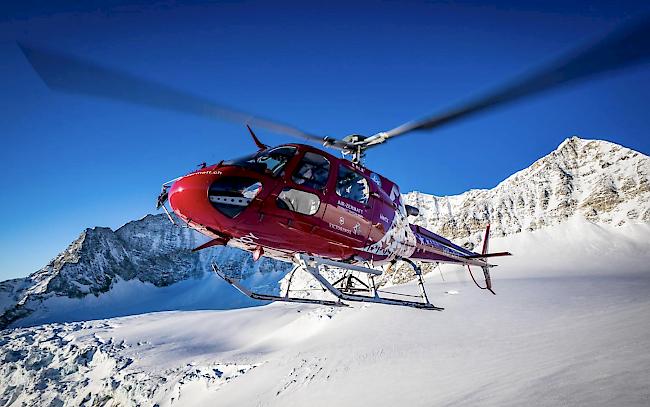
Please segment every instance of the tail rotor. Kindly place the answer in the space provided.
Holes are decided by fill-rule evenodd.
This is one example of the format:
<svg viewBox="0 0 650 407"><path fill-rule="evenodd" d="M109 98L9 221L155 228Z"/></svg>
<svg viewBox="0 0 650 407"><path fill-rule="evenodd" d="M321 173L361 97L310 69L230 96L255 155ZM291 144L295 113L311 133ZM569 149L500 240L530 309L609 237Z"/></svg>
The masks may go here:
<svg viewBox="0 0 650 407"><path fill-rule="evenodd" d="M472 273L470 265L467 265L468 270L471 277L476 286L481 289L490 291L492 294L496 295L492 288L492 285L490 273L490 265L481 266L484 274L485 282L485 286L481 286L476 280ZM483 241L483 245L481 255L489 258L489 252L488 254L489 246L490 229L490 225L488 222L485 232ZM507 253L508 256L511 253ZM503 253L498 253L499 255Z"/></svg>

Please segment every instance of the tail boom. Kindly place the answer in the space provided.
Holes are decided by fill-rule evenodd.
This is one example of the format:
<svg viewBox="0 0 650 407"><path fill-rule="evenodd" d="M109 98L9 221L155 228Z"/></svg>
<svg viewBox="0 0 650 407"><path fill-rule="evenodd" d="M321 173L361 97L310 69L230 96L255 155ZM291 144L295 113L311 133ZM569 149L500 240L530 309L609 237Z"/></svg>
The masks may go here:
<svg viewBox="0 0 650 407"><path fill-rule="evenodd" d="M416 260L427 263L447 263L463 265L467 267L471 277L474 282L479 288L487 290L494 294L492 287L490 272L490 268L496 266L488 263L486 259L495 257L510 256L511 252L503 252L489 253L490 226L488 223L485 233L481 253L476 253L455 244L449 240L426 229L416 225L410 225L416 237L416 248L410 258ZM485 286L480 286L472 273L471 266L480 267L484 274L485 282Z"/></svg>

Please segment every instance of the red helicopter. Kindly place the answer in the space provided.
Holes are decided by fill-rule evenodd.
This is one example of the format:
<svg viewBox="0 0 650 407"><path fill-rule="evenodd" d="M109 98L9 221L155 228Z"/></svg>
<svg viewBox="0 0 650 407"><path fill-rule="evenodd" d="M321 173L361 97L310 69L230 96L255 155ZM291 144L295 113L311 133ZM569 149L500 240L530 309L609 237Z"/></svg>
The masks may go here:
<svg viewBox="0 0 650 407"><path fill-rule="evenodd" d="M199 250L216 245L226 245L252 252L255 260L265 256L295 263L299 269L307 271L340 300L380 302L440 310L428 301L419 268L414 261L437 263L454 263L483 268L486 280L486 289L492 291L487 258L506 255L511 253L487 253L488 225L482 254L474 253L422 227L408 223L408 216L418 216L417 208L403 204L398 185L357 163L304 144L287 144L271 148L261 143L249 127L250 133L260 150L251 155L205 167L164 185L157 204L160 209L168 199L175 213L184 223L213 239L194 250ZM372 277L369 286L351 272L365 273L374 276L383 273L370 265L393 264L400 259L413 266L421 291L422 302L381 297ZM245 294L257 299L326 303L330 301L253 293L222 272L215 265L214 270ZM331 283L320 271L321 265L346 270L345 278ZM372 295L360 295L359 291L369 291Z"/></svg>
<svg viewBox="0 0 650 407"><path fill-rule="evenodd" d="M210 165L165 183L156 205L165 210L172 222L177 223L166 207L168 201L175 216L188 226L212 239L194 250L220 245L236 247L251 252L255 260L266 256L295 264L284 296L254 292L242 285L235 277L224 274L213 264L213 270L243 293L255 299L340 305L347 301L374 302L442 311L428 300L418 263L451 263L467 266L476 285L493 293L488 259L511 254L507 252L488 253L490 225L486 227L481 253L471 251L408 220L418 215L418 209L403 203L399 188L393 181L361 165L366 151L392 138L412 132L432 129L509 102L599 74L643 62L650 56L650 19L646 17L634 24L624 27L589 47L570 54L547 66L482 97L456 108L369 136L353 135L340 139L315 135L284 124L216 104L206 99L68 55L36 47L18 44L28 60L47 85L54 90L113 99L197 115L245 123L257 148L256 152L247 156ZM383 265L393 266L400 260L413 268L420 290L420 301L385 296L375 283L375 277L386 271L376 268ZM329 300L290 296L289 289L294 273L299 270L307 272L337 299ZM288 144L272 147L262 144L249 125L304 139L341 152L341 158L307 144ZM471 266L481 267L486 283L481 287L472 275ZM323 269L333 268L344 272L338 280L332 282ZM359 278L359 273L368 275L366 282Z"/></svg>

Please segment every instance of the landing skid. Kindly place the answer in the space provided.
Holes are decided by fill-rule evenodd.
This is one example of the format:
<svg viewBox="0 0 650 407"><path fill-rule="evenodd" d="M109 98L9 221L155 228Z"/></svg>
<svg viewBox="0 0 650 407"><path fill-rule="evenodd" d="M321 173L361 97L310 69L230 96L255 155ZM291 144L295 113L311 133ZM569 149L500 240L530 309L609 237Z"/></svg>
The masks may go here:
<svg viewBox="0 0 650 407"><path fill-rule="evenodd" d="M213 271L228 283L245 295L253 299L268 301L280 301L300 303L305 303L335 306L347 306L347 304L337 301L309 299L285 296L278 296L253 292L244 286L240 284L238 280L228 276L219 269L217 265L213 263L212 266Z"/></svg>
<svg viewBox="0 0 650 407"><path fill-rule="evenodd" d="M253 292L239 283L238 279L228 276L219 269L216 264L212 264L213 271L243 294L251 298L259 300L292 302L336 306L348 306L342 301L374 303L412 307L414 308L440 311L444 309L430 303L426 293L420 269L415 263L408 259L401 259L413 267L420 291L419 298L423 301L414 301L382 297L379 293L388 293L377 288L373 277L383 274L377 270L302 254L295 254L295 265L289 277L285 296L278 296ZM293 275L300 270L307 272L316 279L323 289L336 297L338 301L295 297L289 296ZM332 283L321 273L321 267L335 267L345 271L344 276ZM369 275L370 284L365 283L351 273L354 271L365 273ZM399 293L389 293L399 296L413 296ZM362 295L358 292L367 292L371 295Z"/></svg>

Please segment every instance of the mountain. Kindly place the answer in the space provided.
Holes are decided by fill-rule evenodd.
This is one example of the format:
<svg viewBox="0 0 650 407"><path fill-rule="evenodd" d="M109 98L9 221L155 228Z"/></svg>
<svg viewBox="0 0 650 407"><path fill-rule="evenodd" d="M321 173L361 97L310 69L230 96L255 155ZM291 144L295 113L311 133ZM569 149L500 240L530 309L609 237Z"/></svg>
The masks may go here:
<svg viewBox="0 0 650 407"><path fill-rule="evenodd" d="M115 231L99 227L85 230L68 248L42 269L25 278L0 282L0 327L33 325L48 322L93 319L155 311L179 309L226 309L258 304L237 293L210 272L210 263L215 262L228 270L240 272L248 283L277 290L278 280L289 265L268 259L254 262L249 254L230 248L214 248L191 254L190 249L205 241L204 237L189 229L172 226L164 215L148 215L142 219L128 223ZM404 194L405 202L420 208L420 215L412 221L472 248L480 241L486 224L491 223L493 236L502 237L534 231L576 219L617 228L629 225L650 223L650 159L643 154L609 142L572 137L566 140L554 151L489 190L472 190L456 196L442 197L416 192ZM399 269L384 278L383 283L403 283L411 278L410 270Z"/></svg>
<svg viewBox="0 0 650 407"><path fill-rule="evenodd" d="M527 231L534 231L575 219L597 224L617 227L650 223L650 158L643 154L610 142L599 140L586 140L574 136L563 141L556 150L538 160L528 167L512 175L491 189L471 190L456 196L436 196L419 192L411 192L404 195L405 202L420 209L420 215L412 222L434 231L470 249L474 249L482 241L486 225L491 224L491 237L504 237ZM390 275L383 276L384 282L401 283L412 279L412 273L408 267L399 267ZM422 271L429 272L435 268L427 264ZM508 246L502 249L512 251Z"/></svg>
<svg viewBox="0 0 650 407"><path fill-rule="evenodd" d="M102 227L88 228L61 253L46 266L25 278L0 282L0 329L18 321L23 325L59 321L89 319L171 309L194 309L199 308L218 309L257 305L257 303L242 296L210 271L210 263L215 263L225 270L241 272L244 279L276 287L279 277L275 271L286 269L287 265L266 258L254 263L251 255L240 250L219 248L193 253L189 250L204 242L207 238L188 228L174 227L165 215L148 215L141 219L130 222L115 231Z"/></svg>
<svg viewBox="0 0 650 407"><path fill-rule="evenodd" d="M646 155L607 141L581 139L577 137L567 139L554 151L535 162L531 166L512 175L492 189L471 190L456 196L442 197L415 192L405 194L405 202L420 208L420 214L414 223L431 229L451 239L473 248L480 241L486 224L490 223L492 236L506 236L526 230L533 231L547 226L561 223L574 216L582 217L591 222L621 226L627 223L650 223L650 159Z"/></svg>

